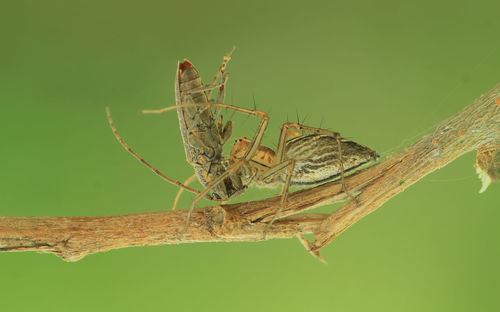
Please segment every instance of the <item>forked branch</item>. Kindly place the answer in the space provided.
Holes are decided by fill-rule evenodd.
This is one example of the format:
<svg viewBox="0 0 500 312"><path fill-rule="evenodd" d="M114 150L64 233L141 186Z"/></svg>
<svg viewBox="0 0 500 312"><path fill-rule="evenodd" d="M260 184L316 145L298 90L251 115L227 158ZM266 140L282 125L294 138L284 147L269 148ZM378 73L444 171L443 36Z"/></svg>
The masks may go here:
<svg viewBox="0 0 500 312"><path fill-rule="evenodd" d="M313 188L291 193L288 197L287 207L280 214L281 219L274 222L267 235L267 239L288 238L301 234L312 233L316 234L316 241L309 244L309 249L314 253L360 219L376 209L392 197L433 171L446 165L461 155L476 149L496 151L500 148L500 85L497 86L455 115L439 124L435 130L401 152L373 166L345 178L345 185L350 193L356 195L356 201L348 201L341 208L329 215L310 213L296 214L320 206L346 200L346 196L339 181L332 182ZM280 204L280 196L257 201L200 208L194 211L191 224L180 241L179 236L185 225L186 210L99 217L0 217L0 251L35 251L55 254L67 261L76 261L89 254L124 247L201 242L257 241L262 239L262 234Z"/></svg>

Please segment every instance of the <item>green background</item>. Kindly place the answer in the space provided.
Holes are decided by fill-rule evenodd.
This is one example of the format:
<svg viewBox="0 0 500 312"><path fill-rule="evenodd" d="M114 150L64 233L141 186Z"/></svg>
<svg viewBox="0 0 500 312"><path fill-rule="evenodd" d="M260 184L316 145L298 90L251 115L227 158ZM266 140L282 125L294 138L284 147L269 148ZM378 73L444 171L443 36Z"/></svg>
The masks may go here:
<svg viewBox="0 0 500 312"><path fill-rule="evenodd" d="M494 1L304 1L293 3L286 1L86 1L3 1L0 10L0 139L0 216L81 216L135 213L170 209L177 188L162 181L120 148L105 119L105 107L110 106L119 131L134 149L172 178L183 180L194 172L185 160L175 112L157 116L141 116L139 110L173 105L176 62L186 57L192 61L208 81L232 45L238 46L227 69L231 72L226 103L251 108L254 103L271 117L264 144L274 146L282 122L307 117L306 125L328 127L375 149L384 157L402 149L500 82L500 2ZM249 243L192 244L123 249L91 255L76 263L66 263L53 255L30 253L0 253L0 310L5 311L365 311L497 311L500 273L499 185L493 185L485 194L477 195L480 186L472 166L476 156L471 152L422 180L362 220L321 251L330 264L323 265L306 253L296 239ZM236 125L235 135L251 136L257 123L252 117L226 114ZM257 199L279 192L252 190L234 201ZM192 197L186 193L180 205L186 206ZM325 207L317 211L332 211L335 207Z"/></svg>

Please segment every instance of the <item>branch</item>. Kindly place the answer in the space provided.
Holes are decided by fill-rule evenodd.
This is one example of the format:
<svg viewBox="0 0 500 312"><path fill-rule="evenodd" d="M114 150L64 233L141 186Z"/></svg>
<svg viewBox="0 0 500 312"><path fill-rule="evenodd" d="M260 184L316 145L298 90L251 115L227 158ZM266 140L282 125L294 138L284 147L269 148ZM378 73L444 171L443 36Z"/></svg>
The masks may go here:
<svg viewBox="0 0 500 312"><path fill-rule="evenodd" d="M433 171L444 166L461 155L475 149L498 151L500 144L500 101L500 84L457 114L440 124L434 131L401 152L373 166L345 178L345 186L350 194L356 195L356 201L348 201L339 209L330 215L311 213L296 215L301 212L320 206L346 200L341 183L337 181L292 193L288 197L287 207L280 213L280 219L275 222L267 234L267 239L286 238L309 233L316 233L316 241L312 243L302 240L311 252L317 255L318 250L364 216L375 210L392 197ZM260 241L266 226L279 206L279 196L258 201L216 206L196 209L193 214L191 225L179 241L179 234L185 226L186 210L97 217L0 217L0 251L35 251L55 254L67 261L76 261L89 254L125 247L198 242L209 242Z"/></svg>
<svg viewBox="0 0 500 312"><path fill-rule="evenodd" d="M111 216L85 217L0 217L0 251L36 251L44 253L53 253L68 261L77 261L86 255L118 248L140 246L201 242L246 241L260 241L265 227L265 223L253 224L246 222L230 213L226 213L219 205L210 208L196 209L192 216L192 225L185 233L181 241L178 234L184 229L187 210ZM328 216L323 214L310 214L297 216L278 221L268 235L269 238L290 238L300 233L311 233ZM222 231L221 224L224 220L227 224Z"/></svg>

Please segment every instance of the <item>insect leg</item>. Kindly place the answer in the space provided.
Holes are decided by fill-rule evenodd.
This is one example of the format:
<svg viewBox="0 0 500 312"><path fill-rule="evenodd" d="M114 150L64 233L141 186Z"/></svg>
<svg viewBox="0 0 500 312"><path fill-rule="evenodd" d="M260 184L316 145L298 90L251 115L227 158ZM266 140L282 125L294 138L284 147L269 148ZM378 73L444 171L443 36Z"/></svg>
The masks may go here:
<svg viewBox="0 0 500 312"><path fill-rule="evenodd" d="M114 134L117 139L122 146L137 159L149 168L156 174L166 181L176 185L193 193L198 194L201 192L191 188L179 182L169 178L163 174L157 169L152 166L142 158L129 147L119 135L113 122L109 108L106 108L107 115L109 123Z"/></svg>
<svg viewBox="0 0 500 312"><path fill-rule="evenodd" d="M232 57L230 57L233 52L235 48L235 46L234 45L225 57L224 55L223 61L220 66L210 85L208 86L215 86L217 80L219 75L224 75L227 64L231 58ZM210 91L208 92L207 93L208 97L210 97L211 91ZM219 102L217 103L223 103L221 102L223 101ZM223 82L225 82L224 80L223 78Z"/></svg>
<svg viewBox="0 0 500 312"><path fill-rule="evenodd" d="M263 176L263 180L264 180L282 170L286 169L286 175L285 182L283 186L281 191L281 195L280 206L276 211L273 217L266 227L263 234L263 239L265 239L269 230L276 219L278 219L279 215L286 205L286 201L288 196L288 190L290 185L293 172L295 165L295 159L287 159L281 163L274 166L267 171Z"/></svg>
<svg viewBox="0 0 500 312"><path fill-rule="evenodd" d="M358 202L357 200L347 189L345 183L344 168L342 158L342 150L341 146L340 137L336 137L337 145L338 143L339 155L339 162L341 177L341 181L342 189L347 195L350 199L352 199L358 206Z"/></svg>
<svg viewBox="0 0 500 312"><path fill-rule="evenodd" d="M179 189L176 195L172 208L172 210L175 210L181 195L182 194L184 190L183 188L179 188ZM183 184L187 186L188 185L196 178L196 174L194 174L186 179Z"/></svg>
<svg viewBox="0 0 500 312"><path fill-rule="evenodd" d="M218 88L218 91L215 104L216 103L224 103L225 95L225 86L227 82L228 77L228 73L223 72L221 81L222 80ZM217 116L218 116L220 108L216 108L214 111L214 115ZM209 91L208 94L210 93Z"/></svg>

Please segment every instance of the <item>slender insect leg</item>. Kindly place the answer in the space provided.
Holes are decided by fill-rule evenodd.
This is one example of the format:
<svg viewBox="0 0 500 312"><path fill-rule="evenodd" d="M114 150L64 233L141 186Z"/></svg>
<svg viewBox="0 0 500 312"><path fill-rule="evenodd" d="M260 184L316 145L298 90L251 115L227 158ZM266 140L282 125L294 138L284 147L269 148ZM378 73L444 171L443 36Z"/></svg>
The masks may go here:
<svg viewBox="0 0 500 312"><path fill-rule="evenodd" d="M197 93L207 91L213 91L214 89L218 89L222 87L223 85L222 81L221 83L218 83L212 86L211 85L205 86L203 86L199 88L194 88L188 91L184 91L185 94L188 95L195 93ZM208 93L207 96L208 98ZM227 78L226 79L227 81Z"/></svg>
<svg viewBox="0 0 500 312"><path fill-rule="evenodd" d="M196 194L200 194L200 191L191 188L185 185L178 181L169 178L163 174L157 169L152 166L136 153L129 147L119 135L112 119L111 114L109 108L106 108L107 115L109 123L114 134L116 138L123 147L138 160L149 168L156 174L166 181L170 183L174 184L184 189Z"/></svg>
<svg viewBox="0 0 500 312"><path fill-rule="evenodd" d="M225 95L225 85L226 85L229 74L228 73L224 73L222 76L222 80L219 87L218 86L218 91L216 101L215 103L224 103Z"/></svg>
<svg viewBox="0 0 500 312"><path fill-rule="evenodd" d="M225 95L225 85L226 85L229 74L224 72L222 75L221 82L218 88L217 96L216 98L216 102L214 103L224 103ZM214 113L215 116L218 116L220 109L221 108L216 108L213 113Z"/></svg>
<svg viewBox="0 0 500 312"><path fill-rule="evenodd" d="M336 137L337 145L338 143L339 155L339 162L341 177L341 181L342 189L350 199L352 199L358 206L358 202L357 200L347 189L345 183L344 168L342 158L342 149L340 139L340 137Z"/></svg>
<svg viewBox="0 0 500 312"><path fill-rule="evenodd" d="M230 57L233 52L235 48L235 46L234 45L225 57L224 55L223 61L220 66L217 72L209 86L215 86L215 84L218 78L218 76L225 73L225 69L227 65L228 62L230 61L231 57ZM210 97L211 91L210 90L207 94L209 98ZM223 102L219 102L217 103L221 103Z"/></svg>
<svg viewBox="0 0 500 312"><path fill-rule="evenodd" d="M263 178L264 180L280 171L286 169L286 179L281 191L281 195L280 206L276 211L273 217L266 227L263 234L263 239L265 240L268 232L275 220L279 218L279 215L286 205L286 201L288 196L288 192L292 177L295 166L295 159L289 159L269 169L269 171L264 174Z"/></svg>
<svg viewBox="0 0 500 312"><path fill-rule="evenodd" d="M224 103L225 93L225 86L227 82L228 77L228 73L225 71L227 64L231 58L230 56L236 47L234 45L225 57L224 55L223 61L220 66L217 72L210 85L209 84L210 89L207 93L207 97L210 98L211 92L215 89L216 85L216 81L218 80L218 76L221 75L221 81L218 85L218 91L216 101L216 103ZM220 108L216 108L214 112L213 112L215 116L218 116Z"/></svg>
<svg viewBox="0 0 500 312"><path fill-rule="evenodd" d="M175 210L181 195L182 194L184 190L183 188L179 188L179 189L176 195L172 208L172 210ZM196 174L194 174L186 179L183 184L187 186L188 185L196 178Z"/></svg>

